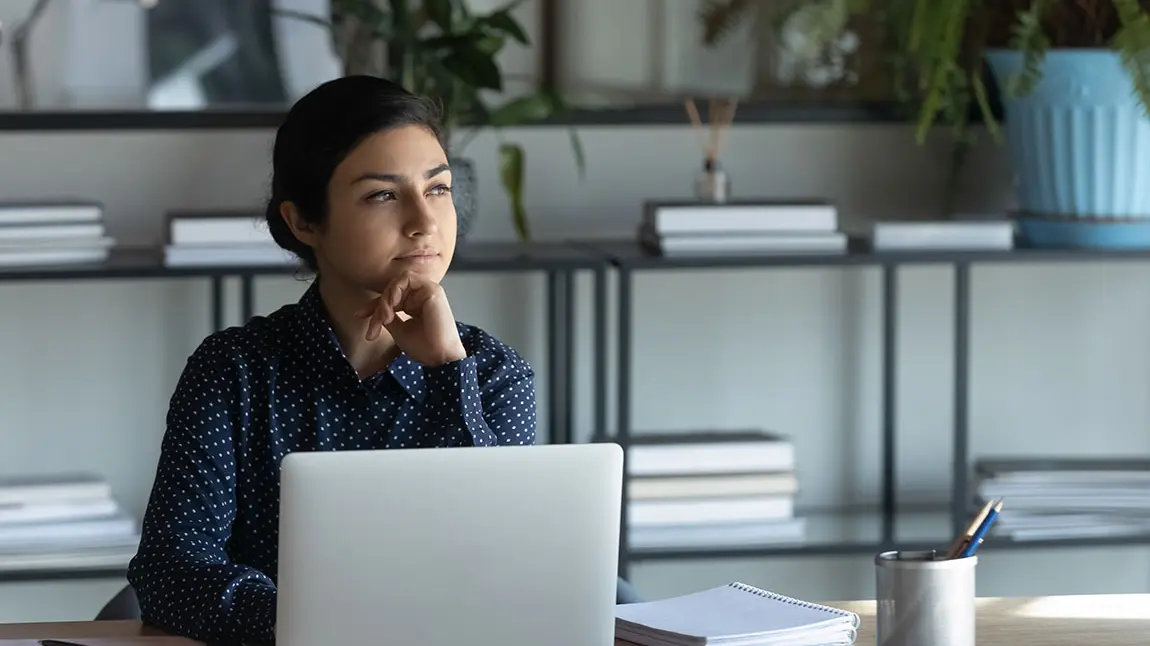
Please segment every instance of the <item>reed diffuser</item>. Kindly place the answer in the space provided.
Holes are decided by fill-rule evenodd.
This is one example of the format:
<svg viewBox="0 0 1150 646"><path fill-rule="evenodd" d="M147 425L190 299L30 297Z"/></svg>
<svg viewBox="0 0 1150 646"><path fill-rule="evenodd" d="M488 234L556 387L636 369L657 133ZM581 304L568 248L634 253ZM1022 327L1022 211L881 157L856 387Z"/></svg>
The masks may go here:
<svg viewBox="0 0 1150 646"><path fill-rule="evenodd" d="M719 155L724 141L724 136L733 122L737 106L737 99L709 100L705 127L694 99L686 99L685 108L700 142L703 155L702 167L696 174L694 186L697 199L704 202L723 203L730 199L731 181L726 169L722 166Z"/></svg>

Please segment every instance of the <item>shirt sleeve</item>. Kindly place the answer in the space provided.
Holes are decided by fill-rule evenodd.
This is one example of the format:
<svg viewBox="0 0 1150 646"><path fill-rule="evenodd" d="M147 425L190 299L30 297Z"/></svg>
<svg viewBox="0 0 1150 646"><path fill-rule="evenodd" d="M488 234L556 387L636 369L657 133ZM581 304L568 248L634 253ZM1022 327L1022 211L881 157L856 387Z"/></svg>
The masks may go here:
<svg viewBox="0 0 1150 646"><path fill-rule="evenodd" d="M139 550L129 565L128 579L137 594L144 622L198 641L271 641L275 619L276 588L270 578L254 568L230 562L225 548L236 516L236 459L234 439L244 403L236 400L241 386L227 343L214 336L205 341L191 356L171 399L156 475L144 516Z"/></svg>
<svg viewBox="0 0 1150 646"><path fill-rule="evenodd" d="M476 446L503 445L526 445L535 443L537 418L534 372L528 363L510 348L486 335L462 360L424 369L426 392L423 414L434 423L458 432Z"/></svg>

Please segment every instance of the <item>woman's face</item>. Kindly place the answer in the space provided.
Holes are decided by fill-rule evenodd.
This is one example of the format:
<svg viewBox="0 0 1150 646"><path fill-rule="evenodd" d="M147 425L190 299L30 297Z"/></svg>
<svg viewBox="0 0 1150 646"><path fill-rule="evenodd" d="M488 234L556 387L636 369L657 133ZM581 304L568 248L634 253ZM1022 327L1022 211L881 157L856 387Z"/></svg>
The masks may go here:
<svg viewBox="0 0 1150 646"><path fill-rule="evenodd" d="M309 240L316 252L321 275L335 274L352 286L371 291L382 291L396 277L408 271L416 271L438 282L442 280L452 259L456 242L457 222L451 192L452 179L445 152L433 134L420 126L406 126L373 134L352 151L335 170L328 186L328 216L324 227Z"/></svg>

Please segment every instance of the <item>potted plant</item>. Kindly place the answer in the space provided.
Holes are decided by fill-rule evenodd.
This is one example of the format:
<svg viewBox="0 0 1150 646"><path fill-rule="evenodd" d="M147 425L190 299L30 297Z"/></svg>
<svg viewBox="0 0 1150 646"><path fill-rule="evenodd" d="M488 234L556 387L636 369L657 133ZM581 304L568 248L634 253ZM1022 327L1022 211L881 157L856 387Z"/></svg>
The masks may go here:
<svg viewBox="0 0 1150 646"><path fill-rule="evenodd" d="M508 197L514 227L520 241L531 240L531 230L524 203L525 153L521 145L502 137L501 128L544 120L567 109L556 92L545 89L491 107L483 94L503 91L504 77L496 58L508 41L530 46L530 39L512 11L524 0L514 0L510 4L486 13L472 12L464 0L331 0L331 17L322 17L281 10L281 14L309 21L330 31L333 49L344 64L344 74L376 74L396 81L415 94L436 98L441 102L453 174L453 196L459 218L459 236L462 241L470 229L478 210L474 161L461 155L481 127L493 127L499 137L499 167L501 184ZM585 170L583 151L577 133L570 128L570 141L581 178ZM453 136L462 128L471 128L471 133L457 141Z"/></svg>
<svg viewBox="0 0 1150 646"><path fill-rule="evenodd" d="M813 5L843 5L855 18L873 21L884 36L883 49L888 58L896 95L915 111L919 143L936 123L950 126L960 149L971 142L970 119L980 115L989 133L997 139L1003 135L1015 169L1020 230L1036 246L1150 247L1150 187L1143 186L1141 161L1150 156L1150 0L930 0L796 0L787 11ZM755 0L710 0L704 17L730 5L753 5ZM1001 131L991 107L996 89L1006 119Z"/></svg>

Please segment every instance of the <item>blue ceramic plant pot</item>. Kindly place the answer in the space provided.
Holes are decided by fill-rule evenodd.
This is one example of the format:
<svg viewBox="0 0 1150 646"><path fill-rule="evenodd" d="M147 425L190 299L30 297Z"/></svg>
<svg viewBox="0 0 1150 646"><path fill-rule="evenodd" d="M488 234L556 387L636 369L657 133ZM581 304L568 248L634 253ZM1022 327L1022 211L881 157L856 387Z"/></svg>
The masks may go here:
<svg viewBox="0 0 1150 646"><path fill-rule="evenodd" d="M1005 121L1003 129L1016 176L1020 234L1031 246L1134 247L1150 246L1150 136L1150 122L1133 91L1132 82L1117 53L1107 49L1048 50L1042 68L1042 79L1028 95L1013 99L1002 92ZM1022 68L1022 54L1013 50L990 50L985 57L1000 88L1005 88L1008 78Z"/></svg>

